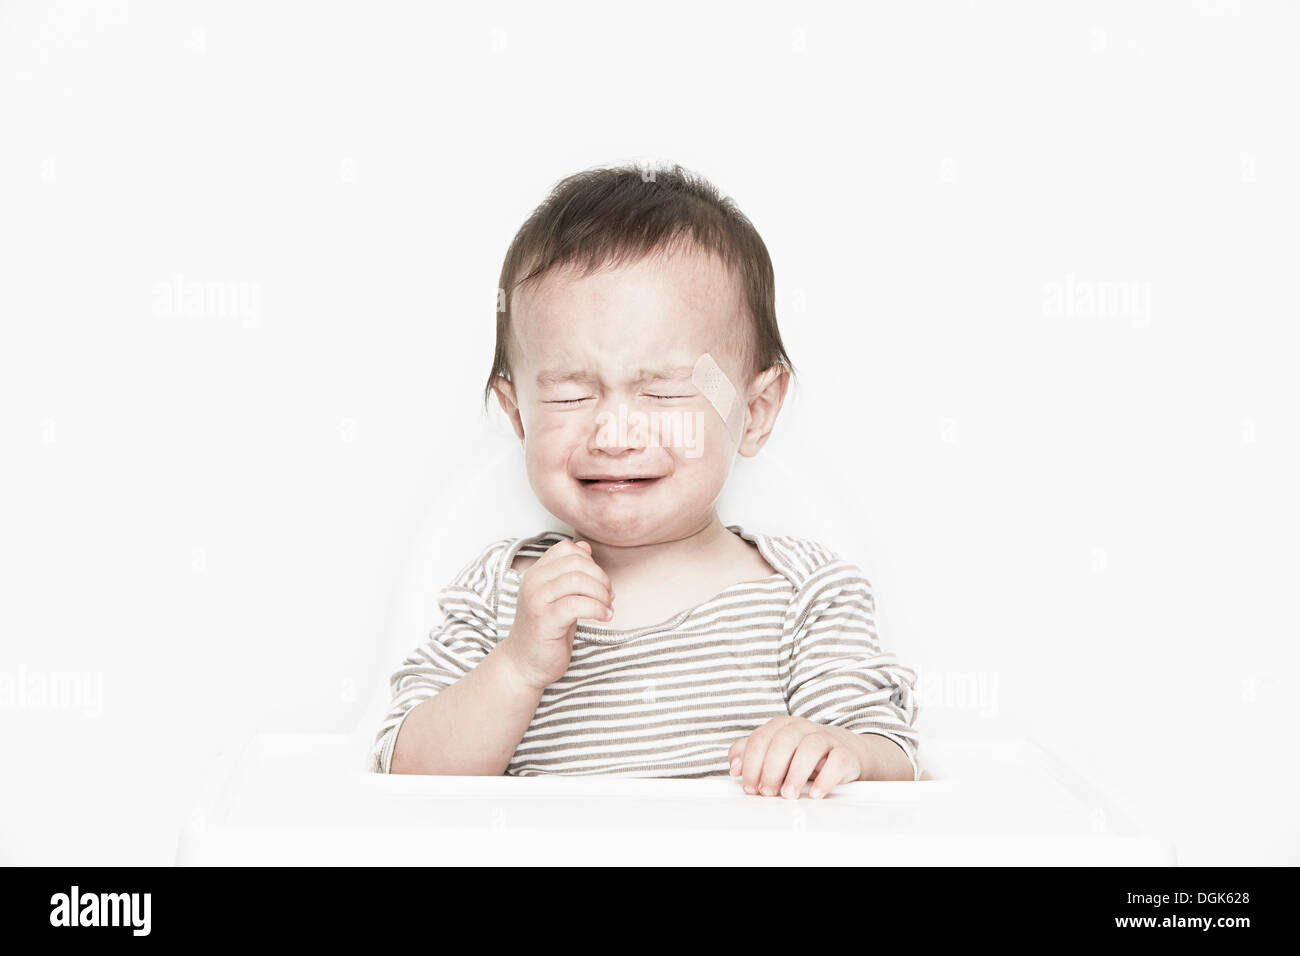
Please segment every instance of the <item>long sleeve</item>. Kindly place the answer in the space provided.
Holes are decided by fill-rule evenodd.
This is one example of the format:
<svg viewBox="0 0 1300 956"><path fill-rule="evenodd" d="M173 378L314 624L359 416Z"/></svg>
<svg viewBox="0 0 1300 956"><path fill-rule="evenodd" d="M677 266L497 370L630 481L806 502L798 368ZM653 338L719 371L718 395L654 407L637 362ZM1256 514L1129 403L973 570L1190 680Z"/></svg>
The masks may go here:
<svg viewBox="0 0 1300 956"><path fill-rule="evenodd" d="M793 605L788 664L785 674L785 692L790 714L826 725L840 727L858 733L876 733L896 742L912 762L914 780L921 778L917 752L920 740L914 725L920 709L914 692L917 672L900 664L893 653L882 651L875 629L875 603L871 585L858 567L836 557L810 573Z"/></svg>
<svg viewBox="0 0 1300 956"><path fill-rule="evenodd" d="M494 543L461 569L452 582L439 591L438 605L444 616L424 642L402 661L390 678L392 703L370 752L369 765L370 772L389 773L393 749L402 724L412 709L466 675L494 648L498 641L495 604L496 564L509 540Z"/></svg>

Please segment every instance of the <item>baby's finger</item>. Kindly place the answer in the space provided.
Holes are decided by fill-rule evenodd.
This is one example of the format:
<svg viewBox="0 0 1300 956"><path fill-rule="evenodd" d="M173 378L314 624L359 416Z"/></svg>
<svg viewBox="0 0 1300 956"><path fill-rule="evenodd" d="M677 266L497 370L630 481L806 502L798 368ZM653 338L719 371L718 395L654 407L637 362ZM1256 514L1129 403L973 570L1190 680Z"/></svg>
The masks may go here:
<svg viewBox="0 0 1300 956"><path fill-rule="evenodd" d="M791 760L805 733L795 725L786 725L777 730L772 736L763 759L763 767L759 777L759 793L768 796L777 795L788 772Z"/></svg>
<svg viewBox="0 0 1300 956"><path fill-rule="evenodd" d="M746 793L757 793L765 756L772 734L764 728L759 728L747 737L742 756L742 780L743 788Z"/></svg>
<svg viewBox="0 0 1300 956"><path fill-rule="evenodd" d="M580 556L590 559L590 551L582 548L569 539L562 539L554 544L543 553L534 564L534 566L549 564L567 557Z"/></svg>
<svg viewBox="0 0 1300 956"><path fill-rule="evenodd" d="M728 749L727 758L729 765L731 775L735 776L739 774L742 768L742 757L748 737L741 737L732 743Z"/></svg>
<svg viewBox="0 0 1300 956"><path fill-rule="evenodd" d="M576 570L563 573L542 583L538 592L541 599L547 603L552 603L567 595L584 595L601 601L612 609L613 593L609 586L583 571Z"/></svg>
<svg viewBox="0 0 1300 956"><path fill-rule="evenodd" d="M857 779L860 770L856 760L846 747L834 747L827 756L821 771L817 776L810 789L809 796L814 799L820 799L832 790L838 784L850 782Z"/></svg>
<svg viewBox="0 0 1300 956"><path fill-rule="evenodd" d="M824 759L831 750L831 743L825 736L818 734L809 734L800 742L791 760L781 792L783 798L798 798L805 784L823 765Z"/></svg>
<svg viewBox="0 0 1300 956"><path fill-rule="evenodd" d="M612 619L612 612L609 607L597 599L583 595L568 594L547 606L560 620L572 623L578 620L606 621Z"/></svg>
<svg viewBox="0 0 1300 956"><path fill-rule="evenodd" d="M543 568L538 576L538 580L550 580L572 571L579 571L589 575L602 583L612 591L612 583L607 575L590 557L580 550L578 550L550 562Z"/></svg>

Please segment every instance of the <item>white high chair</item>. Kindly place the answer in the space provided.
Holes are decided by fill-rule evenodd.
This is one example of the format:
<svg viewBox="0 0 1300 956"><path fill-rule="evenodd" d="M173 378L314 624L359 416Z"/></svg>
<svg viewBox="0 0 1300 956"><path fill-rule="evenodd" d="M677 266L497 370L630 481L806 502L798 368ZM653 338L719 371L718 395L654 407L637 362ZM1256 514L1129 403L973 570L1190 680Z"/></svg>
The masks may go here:
<svg viewBox="0 0 1300 956"><path fill-rule="evenodd" d="M1175 864L1171 845L1141 832L1101 794L1029 739L951 739L924 734L918 757L925 775L920 782L859 782L839 786L821 801L745 795L735 779L639 779L582 776L500 777L380 775L367 772L367 757L390 704L389 675L438 622L437 591L485 545L494 540L567 527L539 507L525 478L519 444L508 432L484 430L481 438L457 454L466 464L437 492L416 535L393 593L385 639L375 652L368 704L349 734L256 734L218 760L179 840L177 862L189 865L260 864L504 864L557 862L613 865L706 863L801 864ZM757 459L739 459L718 510L725 524L828 541L845 559L865 565L860 556L839 542L856 540L843 527L857 514L853 504L806 492L816 481L769 442Z"/></svg>

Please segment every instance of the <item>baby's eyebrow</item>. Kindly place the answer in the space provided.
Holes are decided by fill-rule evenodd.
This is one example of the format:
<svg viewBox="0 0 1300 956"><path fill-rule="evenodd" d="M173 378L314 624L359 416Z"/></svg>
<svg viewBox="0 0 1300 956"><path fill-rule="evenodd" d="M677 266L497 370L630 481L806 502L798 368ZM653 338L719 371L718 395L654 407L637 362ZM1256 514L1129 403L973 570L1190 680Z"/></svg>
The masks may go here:
<svg viewBox="0 0 1300 956"><path fill-rule="evenodd" d="M594 385L597 381L596 377L590 373L577 371L543 370L537 374L537 386L545 387L573 382L583 384Z"/></svg>
<svg viewBox="0 0 1300 956"><path fill-rule="evenodd" d="M641 369L635 382L639 384L650 381L688 379L692 377L694 370L692 366L674 366L657 369Z"/></svg>
<svg viewBox="0 0 1300 956"><path fill-rule="evenodd" d="M590 372L557 370L543 370L537 374L537 385L542 388L571 382L580 384L593 385L598 383L598 377ZM655 369L641 368L631 384L642 384L653 381L674 380L690 380L694 370L692 366L672 366Z"/></svg>

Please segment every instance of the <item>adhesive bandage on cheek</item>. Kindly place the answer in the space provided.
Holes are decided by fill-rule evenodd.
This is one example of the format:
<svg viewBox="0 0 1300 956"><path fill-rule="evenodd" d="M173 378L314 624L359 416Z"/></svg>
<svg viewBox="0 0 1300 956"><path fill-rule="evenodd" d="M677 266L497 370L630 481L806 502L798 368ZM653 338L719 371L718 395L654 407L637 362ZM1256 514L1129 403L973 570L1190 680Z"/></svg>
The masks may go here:
<svg viewBox="0 0 1300 956"><path fill-rule="evenodd" d="M691 380L694 385L716 410L726 426L727 432L732 441L739 441L745 418L745 403L740 400L736 387L708 352L702 354L695 364Z"/></svg>

